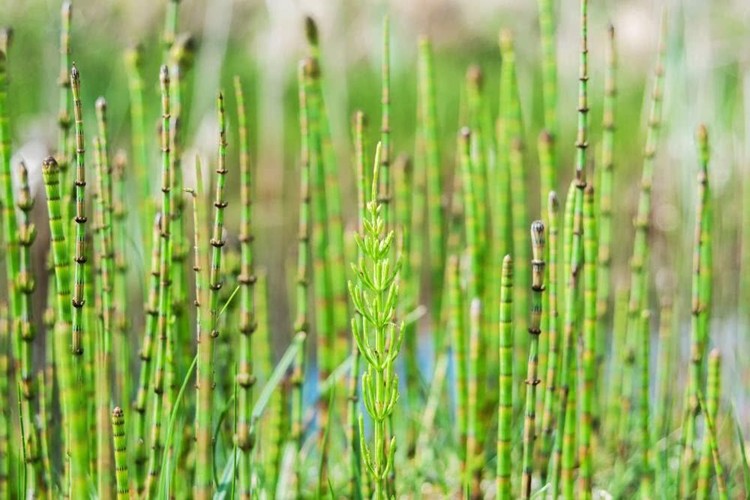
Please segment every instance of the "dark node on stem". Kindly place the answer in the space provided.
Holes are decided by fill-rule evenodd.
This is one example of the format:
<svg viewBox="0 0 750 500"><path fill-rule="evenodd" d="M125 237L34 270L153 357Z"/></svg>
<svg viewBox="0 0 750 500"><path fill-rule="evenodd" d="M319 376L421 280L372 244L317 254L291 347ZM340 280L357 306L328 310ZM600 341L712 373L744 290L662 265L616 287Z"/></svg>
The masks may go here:
<svg viewBox="0 0 750 500"><path fill-rule="evenodd" d="M312 17L308 15L309 16L305 16L305 32L306 38L309 44L313 46L317 46L319 42L319 36L318 29L317 25Z"/></svg>
<svg viewBox="0 0 750 500"><path fill-rule="evenodd" d="M481 68L478 64L472 64L467 71L467 81L478 90L482 89L484 81L484 77L483 72Z"/></svg>

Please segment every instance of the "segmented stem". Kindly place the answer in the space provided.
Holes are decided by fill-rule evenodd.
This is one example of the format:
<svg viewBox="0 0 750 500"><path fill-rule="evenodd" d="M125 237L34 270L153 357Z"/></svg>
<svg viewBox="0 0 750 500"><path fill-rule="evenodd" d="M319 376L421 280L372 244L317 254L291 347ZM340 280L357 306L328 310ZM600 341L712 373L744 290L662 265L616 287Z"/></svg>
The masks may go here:
<svg viewBox="0 0 750 500"><path fill-rule="evenodd" d="M127 454L127 438L125 428L125 420L123 410L119 407L115 407L112 411L111 419L115 465L115 470L117 490L117 499L122 500L131 498L128 475Z"/></svg>
<svg viewBox="0 0 750 500"><path fill-rule="evenodd" d="M510 256L506 256L503 261L500 302L499 361L500 359L498 384L499 388L498 424L497 453L497 467L496 476L498 499L512 499L511 488L511 480L512 466L511 457L512 439L513 387L512 375L513 369L513 262Z"/></svg>

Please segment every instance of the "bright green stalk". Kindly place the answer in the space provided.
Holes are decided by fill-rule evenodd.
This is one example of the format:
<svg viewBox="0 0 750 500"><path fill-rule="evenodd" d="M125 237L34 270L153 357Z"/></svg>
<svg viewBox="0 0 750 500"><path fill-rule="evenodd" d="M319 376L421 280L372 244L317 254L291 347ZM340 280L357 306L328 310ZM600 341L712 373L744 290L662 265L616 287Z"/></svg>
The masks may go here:
<svg viewBox="0 0 750 500"><path fill-rule="evenodd" d="M2 407L0 407L0 498L8 500L11 496L9 480L10 478L10 453L9 430L11 418L10 413L9 391L10 343L10 332L8 316L8 310L6 304L0 302L0 403L2 403Z"/></svg>
<svg viewBox="0 0 750 500"><path fill-rule="evenodd" d="M26 481L31 494L36 483L41 480L37 430L34 421L34 401L36 397L33 368L33 343L35 336L32 309L32 297L35 287L35 282L31 260L31 247L35 240L36 230L31 220L31 212L34 206L34 200L30 192L26 166L21 162L19 169L20 190L16 205L21 213L18 238L20 247L20 266L16 285L21 294L20 301L21 316L16 320L15 332L20 333L22 343L20 361L20 381L21 409L25 438L23 445L26 462Z"/></svg>
<svg viewBox="0 0 750 500"><path fill-rule="evenodd" d="M127 211L125 178L126 160L125 153L121 150L115 153L112 176L113 184L112 195L113 253L115 276L113 287L114 299L114 335L116 340L115 349L117 358L116 371L116 378L119 384L119 399L128 401L132 393L132 384L130 368L131 345L129 335L130 330L128 317L128 285L127 281L128 261L126 254L128 232L127 221L128 216Z"/></svg>
<svg viewBox="0 0 750 500"><path fill-rule="evenodd" d="M62 3L61 12L60 53L60 72L58 81L59 92L58 132L57 159L61 173L63 186L69 186L67 174L69 158L67 153L72 122L69 110L69 102L70 80L69 76L70 60L70 36L72 17L72 4L69 0ZM63 206L65 211L67 221L67 206Z"/></svg>
<svg viewBox="0 0 750 500"><path fill-rule="evenodd" d="M481 498L482 457L483 451L479 437L480 402L479 397L479 384L483 382L479 378L479 367L481 335L482 304L480 298L474 297L471 302L469 316L468 361L467 380L467 429L466 454L467 458L471 498Z"/></svg>
<svg viewBox="0 0 750 500"><path fill-rule="evenodd" d="M101 268L100 298L102 306L101 311L102 324L99 348L96 353L97 389L97 486L100 499L111 495L112 486L112 440L108 437L111 430L111 416L110 403L112 399L109 378L112 350L112 338L114 330L114 299L113 295L115 284L114 253L114 238L112 220L112 177L108 156L106 110L106 101L100 97L96 103L98 130L99 153L97 155L97 210L100 214L99 227L101 235L98 239L100 244L99 264Z"/></svg>
<svg viewBox="0 0 750 500"><path fill-rule="evenodd" d="M513 253L516 264L515 273L517 277L516 315L518 328L524 330L526 321L525 314L528 309L529 272L528 267L530 259L527 235L528 219L526 187L527 175L523 153L523 128L516 70L516 61L512 36L509 31L503 31L500 36L500 51L502 60L501 77L501 91L506 97L500 97L507 107L501 111L505 136L506 153L508 160L511 196L511 217ZM517 345L516 356L522 353L519 349L526 345L525 340Z"/></svg>
<svg viewBox="0 0 750 500"><path fill-rule="evenodd" d="M160 244L161 215L157 215L154 220L151 244L152 249L148 295L145 309L146 315L146 324L139 356L141 362L136 396L133 406L135 413L134 433L135 449L134 454L136 491L139 496L143 494L147 457L146 427L147 423L146 412L148 408L148 388L152 386L152 374L153 368L152 359L154 355L154 340L158 332L160 273L161 252L162 248Z"/></svg>
<svg viewBox="0 0 750 500"><path fill-rule="evenodd" d="M294 490L298 498L301 494L302 486L300 449L303 435L303 387L305 368L305 341L310 325L308 306L308 287L311 274L309 269L310 251L310 233L311 213L310 180L311 174L309 138L309 122L307 96L304 86L304 61L298 67L299 108L300 112L299 122L301 142L300 175L300 199L296 280L296 316L294 324L295 337L301 338L302 344L296 355L291 378L292 390L291 429L289 440L294 450L295 472Z"/></svg>
<svg viewBox="0 0 750 500"><path fill-rule="evenodd" d="M554 410L556 406L556 401L561 339L558 330L558 258L559 254L558 245L559 238L558 233L559 203L556 192L550 191L547 205L548 211L548 223L549 245L548 250L549 260L548 283L549 323L548 321L549 333L548 352L545 379L545 390L542 417L542 443L540 447L539 463L541 467L543 482L546 478L547 471L545 466L548 462L552 448L552 441L554 426Z"/></svg>
<svg viewBox="0 0 750 500"><path fill-rule="evenodd" d="M322 384L328 377L335 366L335 332L333 308L333 287L329 254L327 189L320 132L319 95L314 91L313 82L319 69L315 60L310 58L304 62L303 90L306 94L308 122L307 133L307 144L309 148L310 172L310 189L312 200L312 226L311 230L313 267L313 285L316 308L315 321L317 341L318 383ZM318 402L318 433L319 443L322 449L323 440L329 419L329 402L327 397L319 397ZM320 488L327 489L327 454L323 453L321 460L321 480Z"/></svg>
<svg viewBox="0 0 750 500"><path fill-rule="evenodd" d="M556 171L555 144L553 136L544 129L539 135L537 144L539 160L541 193L540 205L541 219L546 227L550 227L548 206L550 193L556 191ZM548 364L549 343L552 338L548 335L544 335L540 337L539 350L539 373L545 378ZM550 294L543 294L541 327L543 331L550 331ZM549 274L551 269L545 268L545 283L550 283ZM549 248L545 248L545 259L550 262ZM541 406L537 409L543 410L543 397L539 402ZM559 325L554 325L556 332ZM542 474L545 475L544 468Z"/></svg>
<svg viewBox="0 0 750 500"><path fill-rule="evenodd" d="M214 343L220 332L219 316L220 312L219 292L223 284L221 277L222 261L222 248L225 244L224 233L224 216L227 203L225 195L226 170L226 151L227 147L224 102L223 94L219 93L217 101L219 128L219 142L218 163L216 171L217 177L214 201L214 219L212 237L210 241L212 248L209 279L209 330L203 332L198 341L197 389L196 432L196 473L193 488L194 498L209 498L213 490L212 467L213 463L212 422L214 371Z"/></svg>
<svg viewBox="0 0 750 500"><path fill-rule="evenodd" d="M412 226L413 194L413 172L411 160L405 155L399 155L394 164L393 172L395 195L395 205L394 209L395 227L400 232L399 251L406 256L419 249L413 249L411 237L416 226ZM418 411L421 389L418 354L418 331L416 322L410 322L405 327L405 362L407 397L410 410L416 415ZM397 312L398 318L403 318L417 307L418 303L419 284L419 273L415 274L409 258L405 258L402 263L400 278L403 284L401 306ZM417 432L417 419L412 419L408 425L407 450L415 450Z"/></svg>
<svg viewBox="0 0 750 500"><path fill-rule="evenodd" d="M86 215L85 194L86 181L84 157L85 153L85 145L80 94L80 74L74 64L71 70L71 87L73 99L76 150L75 199L75 253L73 259L75 263L74 285L71 299L72 307L72 334L71 351L73 355L73 369L80 374L83 367L82 363L84 326L85 282L87 256L86 255L86 244L87 238L86 225L87 219ZM72 492L77 490L82 492L86 490L76 488L76 474L85 475L88 459L88 450L82 439L80 443L74 443L71 450L80 448L79 463L73 455L72 460L72 469L81 468L78 473L72 472ZM70 424L79 429L71 430L71 442L86 435L85 419L78 419ZM85 406L80 394L75 394L73 398L74 404L80 408ZM82 487L85 478L79 478Z"/></svg>
<svg viewBox="0 0 750 500"><path fill-rule="evenodd" d="M652 91L641 181L637 213L634 220L635 234L631 261L630 292L628 310L627 340L631 343L638 339L638 318L642 310L648 307L649 257L649 250L648 239L652 207L652 188L656 151L662 116L663 82L664 41L662 39L654 77L654 85ZM631 344L627 349L635 351ZM624 397L629 397L627 392Z"/></svg>
<svg viewBox="0 0 750 500"><path fill-rule="evenodd" d="M482 70L478 65L471 65L467 71L467 79L468 125L472 132L470 148L471 164L471 176L474 195L476 201L477 247L480 264L483 264L487 253L487 231L488 221L487 204L488 200L487 151L485 147L485 135L483 115L486 109L485 104L483 78ZM480 291L484 291L483 280L476 283Z"/></svg>
<svg viewBox="0 0 750 500"><path fill-rule="evenodd" d="M69 491L72 498L77 498L89 491L88 470L89 466L86 430L86 416L82 402L78 394L77 377L79 371L70 352L70 338L72 315L70 284L70 258L68 242L65 237L64 228L66 222L62 217L62 206L59 173L59 167L53 157L48 157L43 161L42 170L46 192L53 258L55 269L55 287L57 294L57 308L55 326L55 346L59 376L60 395L64 418L68 428L63 430L67 434L66 447L70 456L70 485L63 485L63 491Z"/></svg>
<svg viewBox="0 0 750 500"><path fill-rule="evenodd" d="M149 210L151 195L150 179L147 168L149 163L146 145L146 131L143 100L143 79L141 75L142 59L142 49L139 45L128 50L125 55L130 101L131 135L132 139L133 161L135 176L138 185L142 190L143 199L146 200L146 220L150 220L149 215Z"/></svg>
<svg viewBox="0 0 750 500"><path fill-rule="evenodd" d="M161 471L163 445L161 432L163 413L162 397L164 392L164 377L169 324L172 317L171 311L172 253L171 223L172 219L172 196L173 180L171 170L170 127L170 80L168 67L163 65L160 70L161 107L162 111L161 136L162 164L162 195L160 217L160 248L158 317L157 324L158 341L157 356L151 383L154 396L152 411L151 450L149 456L148 476L146 482L146 495L152 498L155 494Z"/></svg>
<svg viewBox="0 0 750 500"><path fill-rule="evenodd" d="M709 334L707 317L710 311L709 297L707 291L710 287L710 262L707 255L710 251L709 224L710 201L708 173L709 150L707 129L702 124L698 130L697 136L700 164L698 176L698 201L696 207L692 286L691 356L690 373L687 397L687 415L684 432L684 446L682 460L681 497L692 494L695 482L694 476L697 459L695 421L700 410L698 396L701 386L704 353Z"/></svg>
<svg viewBox="0 0 750 500"><path fill-rule="evenodd" d="M419 40L419 59L418 64L420 119L419 131L422 135L424 150L424 166L426 173L427 206L429 230L431 282L432 289L438 291L442 289L446 250L444 240L445 229L443 205L441 201L443 181L438 140L435 75L432 46L428 38L424 37ZM442 294L436 291L433 295L433 305L432 309L433 319L440 318L441 302Z"/></svg>
<svg viewBox="0 0 750 500"><path fill-rule="evenodd" d="M84 277L86 258L86 224L87 220L85 206L85 185L86 187L84 158L85 150L83 128L83 121L80 96L80 75L74 64L71 71L71 84L74 106L76 154L75 203L76 210L74 220L76 224L75 241L75 270L73 294L72 298L73 310L72 337L72 353L78 360L83 352L82 333L83 335Z"/></svg>
<svg viewBox="0 0 750 500"><path fill-rule="evenodd" d="M532 258L532 282L531 286L532 296L529 325L530 343L526 384L527 384L523 442L522 476L521 496L529 499L531 494L532 464L532 458L535 438L536 400L536 386L542 381L537 378L539 337L542 333L541 322L544 282L545 255L544 224L540 221L535 221L531 226Z"/></svg>
<svg viewBox="0 0 750 500"><path fill-rule="evenodd" d="M403 337L403 324L395 325L393 318L398 302L399 261L392 265L391 253L394 240L394 231L386 232L386 223L382 213L384 205L380 204L378 196L380 156L380 145L376 151L371 196L366 208L367 217L363 222L365 231L357 237L357 244L363 255L355 267L357 278L356 283L350 282L349 288L354 307L363 318L361 326L354 318L352 325L355 340L368 366L362 380L364 404L373 421L374 430L373 445L368 447L364 441L364 421L360 417L360 433L362 440L363 460L375 486L374 497L378 500L386 498L387 483L393 463L396 446L395 435L388 441L386 433L387 422L392 413L399 396L398 387L398 377L395 372L395 364Z"/></svg>
<svg viewBox="0 0 750 500"><path fill-rule="evenodd" d="M511 478L512 464L511 460L512 438L512 423L513 403L512 399L513 387L512 373L513 367L513 261L509 255L504 258L502 271L500 307L499 359L500 363L498 384L500 393L498 411L497 466L496 477L498 499L511 499Z"/></svg>
<svg viewBox="0 0 750 500"><path fill-rule="evenodd" d="M115 464L117 491L117 496L118 500L125 500L131 498L131 494L129 485L127 459L127 439L125 427L124 411L119 407L115 407L112 412L111 419Z"/></svg>
<svg viewBox="0 0 750 500"><path fill-rule="evenodd" d="M346 284L346 270L344 251L344 235L340 183L340 173L332 139L329 116L325 103L321 73L320 49L318 41L317 28L313 20L309 16L306 20L306 32L317 71L312 76L312 90L317 96L320 137L326 191L329 249L329 263L331 278L333 309L333 321L335 333L335 349L334 364L338 365L345 359L349 341L348 320L348 304Z"/></svg>
<svg viewBox="0 0 750 500"><path fill-rule="evenodd" d="M716 427L715 423L719 407L721 383L721 354L715 347L709 355L708 365L707 394L705 404L706 431L704 435L702 455L700 461L697 496L698 500L709 498L711 476L713 472L716 478L718 498L727 499L727 494L723 468L718 453Z"/></svg>
<svg viewBox="0 0 750 500"><path fill-rule="evenodd" d="M651 464L650 411L650 399L649 395L650 385L650 311L646 308L641 314L639 327L641 348L640 353L640 376L639 401L640 463L641 472L640 483L640 496L645 499L653 498L653 472Z"/></svg>
<svg viewBox="0 0 750 500"><path fill-rule="evenodd" d="M597 365L596 361L597 343L597 312L596 308L597 288L597 260L598 256L597 245L597 228L595 216L594 186L588 185L584 193L583 235L584 243L584 273L583 277L584 295L583 320L583 346L581 360L581 379L579 383L581 399L579 421L579 442L580 484L579 497L586 499L592 497L592 452L591 448L597 377Z"/></svg>
<svg viewBox="0 0 750 500"><path fill-rule="evenodd" d="M254 272L252 218L252 178L248 145L248 134L244 95L239 77L234 78L237 107L237 115L239 134L239 150L241 185L241 219L240 223L241 265L241 273L238 279L241 287L241 306L239 330L241 334L240 343L240 359L237 378L239 389L237 433L237 446L242 450L240 465L240 497L249 499L251 495L251 487L250 452L253 444L249 438L249 414L252 410L252 388L255 380L252 362L252 335L256 328L254 301L254 286L256 279Z"/></svg>
<svg viewBox="0 0 750 500"><path fill-rule="evenodd" d="M616 56L614 27L610 24L606 60L604 98L603 107L601 165L598 194L598 228L599 232L598 251L597 304L598 323L600 329L604 327L609 310L611 291L611 262L613 190L613 172L615 117L616 79Z"/></svg>
<svg viewBox="0 0 750 500"><path fill-rule="evenodd" d="M357 343L352 341L352 348L353 362L348 386L349 396L349 403L347 411L348 443L350 450L349 470L350 492L350 497L354 499L363 498L362 476L362 455L361 442L362 436L359 435L359 395L358 390L360 377L361 355ZM358 232L364 232L364 222L366 215L366 201L369 197L366 175L366 147L365 143L366 121L364 113L359 110L355 115L355 158L357 186ZM353 321L357 321L360 328L364 328L363 317L358 314ZM363 258L362 251L357 251L357 260Z"/></svg>
<svg viewBox="0 0 750 500"><path fill-rule="evenodd" d="M566 213L569 204L573 209L571 231L564 236L570 241L568 245L570 249L567 254L570 264L566 265L568 272L565 299L565 316L560 374L560 381L556 422L558 426L554 442L554 452L551 465L551 493L555 499L559 491L560 474L563 463L563 451L565 435L570 439L573 424L575 420L568 414L570 410L568 398L573 398L570 389L575 386L574 350L578 317L577 307L578 299L578 283L582 262L582 233L583 191L586 183L583 169L579 169L571 185L575 187L569 193L572 203L566 203ZM568 442L569 453L572 453L573 443ZM573 460L569 457L568 462Z"/></svg>
<svg viewBox="0 0 750 500"><path fill-rule="evenodd" d="M541 59L543 87L542 92L544 107L544 125L554 139L558 132L557 113L558 98L557 93L558 86L557 69L556 36L555 2L551 0L538 0L539 16L539 24L541 36ZM555 189L555 182L548 184L542 183L542 191L543 195Z"/></svg>
<svg viewBox="0 0 750 500"><path fill-rule="evenodd" d="M390 125L391 70L390 65L390 21L387 15L383 18L382 39L383 56L381 68L381 111L380 164L379 168L380 182L376 190L379 203L383 206L382 213L383 219L387 225L392 222L389 216L390 204L390 175L391 153L390 136L391 132Z"/></svg>
<svg viewBox="0 0 750 500"><path fill-rule="evenodd" d="M467 429L467 372L468 368L467 359L467 342L465 325L463 296L461 288L461 276L460 261L457 255L451 255L448 260L447 267L450 285L449 291L450 319L450 329L452 337L453 363L456 374L456 427L458 431L458 446L461 463L461 481L462 489L468 489L468 463L466 453Z"/></svg>

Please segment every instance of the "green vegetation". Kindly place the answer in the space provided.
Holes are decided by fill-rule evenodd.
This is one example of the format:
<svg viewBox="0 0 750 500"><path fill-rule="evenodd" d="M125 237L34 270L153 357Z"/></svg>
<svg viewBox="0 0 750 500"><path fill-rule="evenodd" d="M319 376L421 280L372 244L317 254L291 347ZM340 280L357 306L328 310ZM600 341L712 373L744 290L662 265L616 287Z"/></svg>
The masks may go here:
<svg viewBox="0 0 750 500"><path fill-rule="evenodd" d="M717 85L704 87L718 108L697 129L694 148L673 147L691 142L685 103L686 47L706 42L682 26L687 12L667 13L649 51L653 77L624 61L607 5L538 0L538 38L498 22L490 38L451 43L435 32L404 41L400 10L364 19L372 29L358 35L378 58L342 65L313 17L301 17L297 72L285 67L264 87L270 48L246 50L228 25L226 48L186 32L194 14L179 0L163 0L159 33L143 33L132 47L97 29L83 30L68 1L52 25L59 51L39 55L39 9L31 7L15 28L0 31L0 396L0 500L15 498L377 498L747 498L750 491L744 436L749 434L747 309L750 211L735 200L748 185L746 143L735 130L744 105L740 80L711 65ZM573 46L561 26L567 15L580 21ZM723 61L736 73L742 58L722 46ZM48 79L48 63L59 58L59 80ZM269 147L265 134L277 128L285 136ZM26 142L48 145L42 161ZM28 124L41 121L50 126L46 135ZM282 107L266 112L275 92ZM576 59L577 78L562 64ZM82 23L104 9L80 12Z"/></svg>

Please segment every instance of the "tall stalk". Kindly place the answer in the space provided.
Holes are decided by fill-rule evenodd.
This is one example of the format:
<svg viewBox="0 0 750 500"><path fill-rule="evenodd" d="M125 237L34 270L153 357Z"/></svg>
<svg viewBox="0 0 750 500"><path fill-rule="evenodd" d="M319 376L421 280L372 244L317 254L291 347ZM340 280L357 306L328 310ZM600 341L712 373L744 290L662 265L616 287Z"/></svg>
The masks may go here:
<svg viewBox="0 0 750 500"><path fill-rule="evenodd" d="M143 91L144 85L141 71L142 67L143 50L139 45L128 49L125 55L130 103L130 114L133 161L136 183L141 190L143 198L148 204L151 197L150 177L147 169L148 163L148 155L146 143L146 130L143 97ZM146 208L146 220L149 221L149 204Z"/></svg>
<svg viewBox="0 0 750 500"><path fill-rule="evenodd" d="M108 156L106 114L106 101L100 97L96 103L99 150L97 157L97 211L100 215L99 226L100 237L98 238L100 275L101 327L96 355L97 379L96 385L97 399L97 488L99 496L103 498L110 495L113 488L112 477L113 464L112 441L109 435L111 431L111 416L110 403L112 398L109 380L112 358L112 338L114 331L114 289L115 285L114 252L114 236L112 218L112 176Z"/></svg>
<svg viewBox="0 0 750 500"><path fill-rule="evenodd" d="M419 117L421 121L419 131L422 137L424 150L424 166L427 181L426 185L430 254L431 286L434 291L432 299L432 312L434 321L440 317L442 295L439 291L442 287L445 261L444 222L444 209L441 199L443 185L440 152L438 140L435 76L432 45L428 38L424 37L419 40Z"/></svg>
<svg viewBox="0 0 750 500"><path fill-rule="evenodd" d="M534 221L531 226L532 259L531 263L532 271L531 289L532 295L528 332L530 336L528 365L526 383L526 403L523 440L522 477L521 496L530 499L532 474L533 469L532 460L536 436L535 431L536 409L536 386L542 381L537 378L538 370L539 338L542 333L541 322L543 302L545 257L544 224L540 221Z"/></svg>
<svg viewBox="0 0 750 500"><path fill-rule="evenodd" d="M594 189L592 185L587 185L584 194L583 233L584 257L584 273L583 278L584 296L582 337L583 346L580 358L581 367L579 384L581 399L579 421L579 458L580 466L579 497L587 499L592 497L593 456L592 443L593 425L597 376L596 368L597 336L597 312L596 308L597 288L597 222L595 218L595 208Z"/></svg>
<svg viewBox="0 0 750 500"><path fill-rule="evenodd" d="M709 146L707 129L702 124L698 130L697 137L700 167L698 174L698 197L696 207L693 259L692 291L691 346L690 368L687 395L687 414L684 431L680 491L682 498L692 494L695 484L695 469L697 465L696 435L696 421L700 408L698 397L702 383L702 372L704 360L704 354L709 335L707 319L710 311L710 195L708 174Z"/></svg>
<svg viewBox="0 0 750 500"><path fill-rule="evenodd" d="M556 405L556 401L561 339L559 334L558 323L558 277L559 237L558 232L559 202L556 193L552 190L549 194L547 206L548 234L549 243L548 248L549 261L548 272L548 298L549 310L548 333L549 339L548 343L546 371L544 375L544 392L541 429L541 442L538 461L541 468L542 479L546 480L547 470L546 466L552 449L552 440L554 428L554 409Z"/></svg>
<svg viewBox="0 0 750 500"><path fill-rule="evenodd" d="M248 132L244 96L240 79L236 77L234 81L237 106L237 117L239 133L239 149L241 184L241 219L240 223L241 271L239 282L241 287L240 338L240 360L238 368L237 382L240 389L238 405L237 444L241 451L243 459L240 463L240 497L249 499L251 495L250 468L251 458L249 454L253 444L249 438L249 420L252 402L252 388L255 380L252 362L253 357L252 338L256 325L254 303L254 287L256 280L254 272L252 217L252 179L248 141Z"/></svg>
<svg viewBox="0 0 750 500"><path fill-rule="evenodd" d="M70 335L72 322L70 256L69 245L64 232L65 221L62 216L62 198L60 186L60 172L56 160L51 156L43 161L42 170L47 201L52 251L55 270L55 285L56 295L55 348L57 355L57 365L63 414L68 427L63 431L67 434L66 447L70 457L70 484L63 485L63 491L68 493L73 498L86 495L89 490L88 472L89 462L88 456L86 416L77 385L77 378L79 371L70 352Z"/></svg>
<svg viewBox="0 0 750 500"><path fill-rule="evenodd" d="M42 484L37 427L34 421L34 403L36 399L35 374L33 370L33 343L35 336L34 318L32 312L32 297L35 287L35 281L31 258L31 247L35 240L36 230L31 220L31 212L34 206L34 200L30 192L27 170L25 164L21 163L18 170L19 174L20 188L16 204L21 214L18 237L20 248L19 274L16 278L21 300L20 304L21 316L15 320L15 330L21 336L20 369L20 408L25 438L23 444L26 472L27 496L33 496L37 484Z"/></svg>
<svg viewBox="0 0 750 500"><path fill-rule="evenodd" d="M172 304L171 295L172 274L171 270L172 258L172 241L171 234L173 177L171 170L170 123L170 77L168 67L164 64L160 70L160 84L162 117L160 130L162 158L161 192L162 190L159 231L160 235L159 242L160 247L158 315L156 331L158 335L157 357L151 384L154 396L153 401L151 425L151 450L149 457L148 476L146 482L146 495L151 497L155 494L161 471L163 446L161 430L164 418L162 401L164 392L165 364L168 336L169 322L172 318L171 309Z"/></svg>
<svg viewBox="0 0 750 500"><path fill-rule="evenodd" d="M352 324L354 336L361 353L367 363L367 368L362 379L363 403L373 422L374 430L373 443L368 447L364 440L364 419L360 418L360 433L362 440L363 460L375 486L374 497L378 500L386 498L388 477L393 466L396 443L395 435L388 440L386 427L399 396L398 387L398 377L395 372L395 364L403 338L403 324L396 325L393 320L398 301L399 259L393 265L391 255L395 232L387 231L382 206L378 197L380 159L380 145L376 151L371 196L366 208L367 216L363 224L365 231L357 237L357 244L363 255L356 265L356 282L350 282L349 289L354 307L363 318L361 329L355 320Z"/></svg>
<svg viewBox="0 0 750 500"><path fill-rule="evenodd" d="M724 476L723 467L719 458L718 451L716 421L720 401L721 379L721 354L715 347L708 356L707 392L705 403L706 430L703 440L703 448L699 466L699 473L697 495L698 500L709 498L710 488L710 483L713 473L716 481L718 497L723 500L728 498Z"/></svg>
<svg viewBox="0 0 750 500"><path fill-rule="evenodd" d="M511 482L512 464L511 460L512 442L512 423L513 403L512 399L513 338L513 261L509 255L504 258L502 271L500 309L499 356L500 363L498 386L500 391L498 410L497 466L496 477L498 499L512 499L511 488Z"/></svg>
<svg viewBox="0 0 750 500"><path fill-rule="evenodd" d="M300 455L303 433L303 387L305 368L305 342L310 326L308 306L308 290L311 273L309 268L310 256L310 237L311 211L310 180L311 175L309 137L309 122L307 96L304 85L305 81L305 63L301 62L298 68L299 122L301 142L300 173L300 205L297 237L298 241L296 273L296 292L295 296L296 316L293 327L296 338L300 338L301 346L296 355L292 370L291 381L292 386L291 427L289 439L294 451L294 490L298 498L302 494L302 460Z"/></svg>
<svg viewBox="0 0 750 500"><path fill-rule="evenodd" d="M639 350L640 383L638 399L639 403L639 424L640 442L639 455L641 472L640 473L640 496L644 499L649 499L653 497L653 473L651 465L650 408L650 400L649 395L651 375L650 370L650 315L650 310L644 309L639 319L639 339L641 348Z"/></svg>

